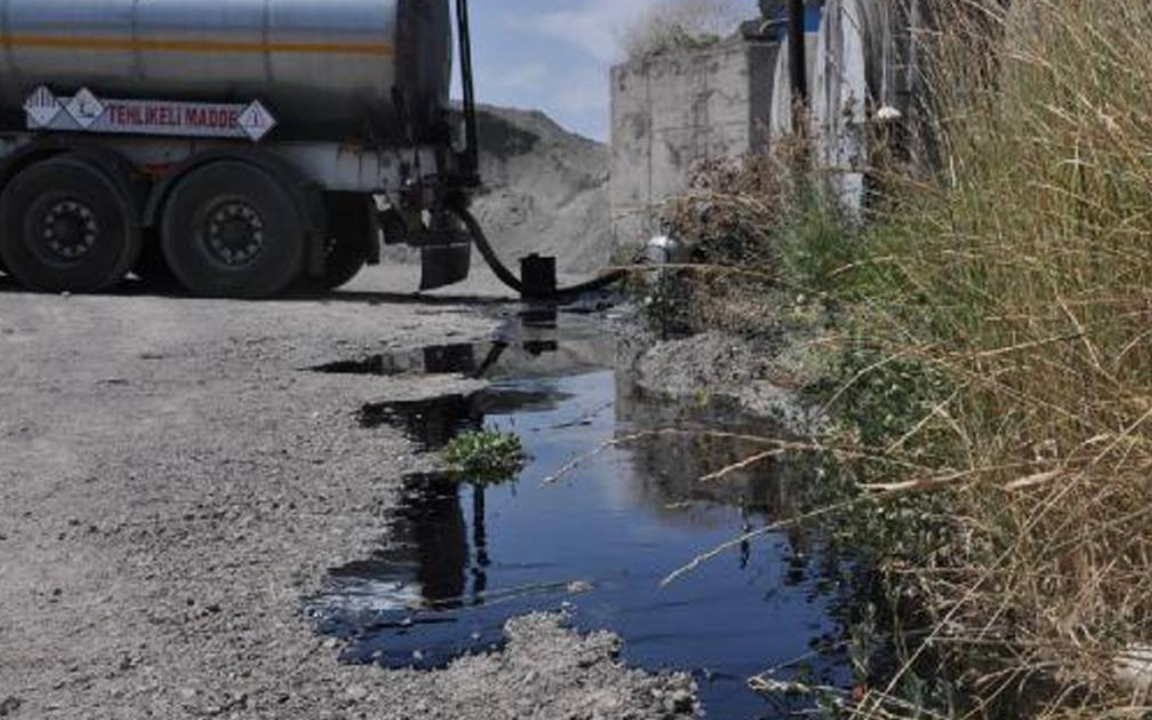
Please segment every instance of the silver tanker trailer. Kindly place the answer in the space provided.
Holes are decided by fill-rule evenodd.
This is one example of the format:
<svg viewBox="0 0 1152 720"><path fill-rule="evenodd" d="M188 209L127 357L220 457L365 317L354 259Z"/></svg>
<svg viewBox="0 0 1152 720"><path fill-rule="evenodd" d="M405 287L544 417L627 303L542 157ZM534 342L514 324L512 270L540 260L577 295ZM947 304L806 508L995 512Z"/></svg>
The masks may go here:
<svg viewBox="0 0 1152 720"><path fill-rule="evenodd" d="M465 94L463 143L448 98L452 68L452 9L448 0L0 0L0 262L23 286L50 291L90 292L106 288L134 270L141 275L168 270L192 293L211 296L268 297L306 279L332 288L350 280L365 264L380 260L379 238L421 247L427 288L463 280L469 271L470 237L458 215L477 179L475 118L465 0L456 3Z"/></svg>

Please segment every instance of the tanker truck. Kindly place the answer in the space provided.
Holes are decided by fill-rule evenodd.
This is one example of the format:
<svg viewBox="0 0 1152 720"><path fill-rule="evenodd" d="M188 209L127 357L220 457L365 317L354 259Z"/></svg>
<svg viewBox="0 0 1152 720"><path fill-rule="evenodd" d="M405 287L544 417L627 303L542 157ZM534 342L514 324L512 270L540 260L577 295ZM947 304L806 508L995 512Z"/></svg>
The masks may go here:
<svg viewBox="0 0 1152 720"><path fill-rule="evenodd" d="M170 272L189 292L199 296L265 298L302 283L334 288L347 282L367 264L379 262L381 241L420 248L425 290L465 279L472 254L467 223L461 220L470 190L478 185L475 118L465 0L347 0L1 0L0 9L0 266L20 284L39 291L99 292L133 272L142 275ZM462 113L449 107L455 13L465 100Z"/></svg>

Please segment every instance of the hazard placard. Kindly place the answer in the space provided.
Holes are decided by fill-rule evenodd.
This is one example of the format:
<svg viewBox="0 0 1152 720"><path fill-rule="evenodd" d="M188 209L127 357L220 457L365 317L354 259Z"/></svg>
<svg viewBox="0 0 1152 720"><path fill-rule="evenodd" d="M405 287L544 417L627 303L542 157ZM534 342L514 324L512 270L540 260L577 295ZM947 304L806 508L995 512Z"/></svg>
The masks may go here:
<svg viewBox="0 0 1152 720"><path fill-rule="evenodd" d="M272 112L258 100L246 104L233 104L101 98L87 88L83 88L70 98L58 98L48 87L41 87L32 93L25 105L28 129L97 133L226 138L244 138L259 142L276 127L277 121Z"/></svg>
<svg viewBox="0 0 1152 720"><path fill-rule="evenodd" d="M29 127L33 129L48 127L63 110L63 106L59 99L47 87L41 86L30 95L24 106L28 119Z"/></svg>
<svg viewBox="0 0 1152 720"><path fill-rule="evenodd" d="M237 118L237 123L249 138L258 142L277 125L277 121L262 103L257 100L251 103Z"/></svg>

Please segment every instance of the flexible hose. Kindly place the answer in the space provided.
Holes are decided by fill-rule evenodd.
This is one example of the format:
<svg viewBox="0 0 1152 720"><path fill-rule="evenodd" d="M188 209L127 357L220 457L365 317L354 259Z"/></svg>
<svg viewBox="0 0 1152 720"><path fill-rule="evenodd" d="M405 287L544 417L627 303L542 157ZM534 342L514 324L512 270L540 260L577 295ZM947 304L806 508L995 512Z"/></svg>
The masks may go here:
<svg viewBox="0 0 1152 720"><path fill-rule="evenodd" d="M499 259L480 224L468 209L454 204L451 208L468 230L485 261L493 271L501 282L520 295L525 295L526 288L521 280ZM534 295L532 299L558 299L597 291L610 286L623 279L629 274L625 271L617 270L581 284L557 289L545 297Z"/></svg>

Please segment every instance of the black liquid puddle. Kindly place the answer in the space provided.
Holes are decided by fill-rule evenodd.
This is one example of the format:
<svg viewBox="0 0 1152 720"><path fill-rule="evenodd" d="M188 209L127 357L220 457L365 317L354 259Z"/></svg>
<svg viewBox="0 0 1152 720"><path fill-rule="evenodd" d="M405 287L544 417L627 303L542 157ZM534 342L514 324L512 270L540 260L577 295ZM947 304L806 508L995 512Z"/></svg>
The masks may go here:
<svg viewBox="0 0 1152 720"><path fill-rule="evenodd" d="M535 390L526 388L502 387L497 389L483 390L468 394L451 394L413 401L392 401L366 404L357 412L360 426L369 429L387 425L399 428L423 451L435 451L443 448L457 435L463 432L483 429L488 416L552 407L564 399L564 394L543 389Z"/></svg>
<svg viewBox="0 0 1152 720"><path fill-rule="evenodd" d="M454 374L471 375L480 372L482 365L477 359L478 346L474 344L450 344L427 347L414 352L393 354L379 354L362 358L335 362L315 367L312 371L326 374L383 376L388 377L415 373L426 374Z"/></svg>
<svg viewBox="0 0 1152 720"><path fill-rule="evenodd" d="M661 580L699 554L796 513L794 493L812 474L779 458L731 473L720 483L699 480L764 448L736 437L707 435L709 429L744 435L773 436L775 429L723 406L682 407L644 397L614 369L615 343L592 319L528 317L516 337L504 337L496 361L456 371L493 379L484 390L414 402L383 402L363 407L359 420L367 428L389 425L400 429L427 451L441 448L461 431L490 427L518 433L533 460L516 483L495 487L474 485L443 475L405 477L400 503L388 517L381 549L368 559L332 571L326 591L306 604L320 631L349 641L343 660L395 668L440 669L459 656L501 648L506 620L534 611L566 611L578 630L612 629L624 638L624 660L643 668L692 671L710 716L729 719L789 716L806 705L770 707L746 687L748 677L804 657L780 676L846 688L851 681L849 664L841 649L829 649L843 633L838 610L847 600L847 567L825 552L819 539L802 529L768 534L744 543L666 588ZM541 484L573 460L597 453L557 483ZM667 427L679 430L609 447L615 441ZM551 343L556 349L534 355L529 343ZM477 347L472 356L491 359L491 347Z"/></svg>

